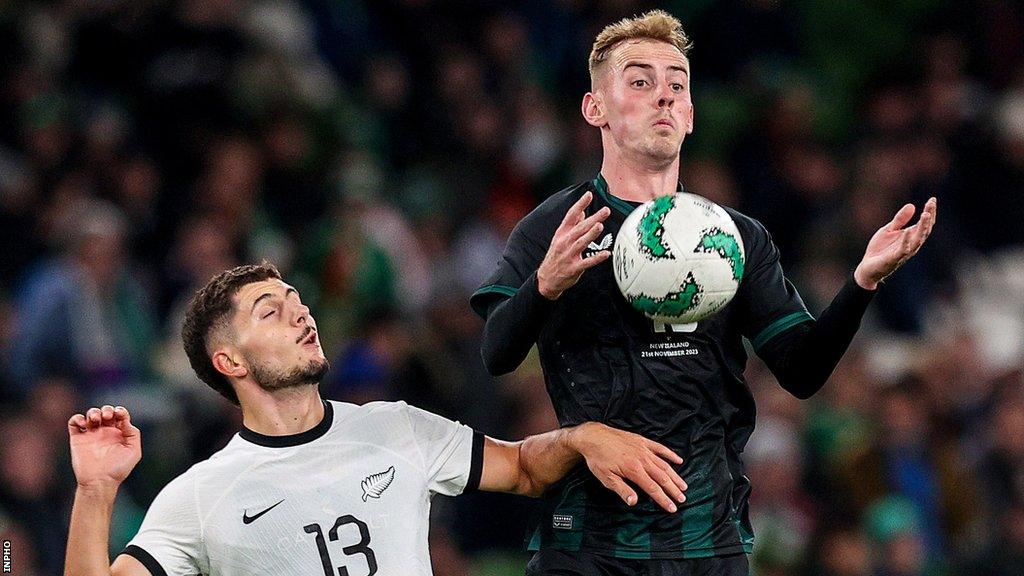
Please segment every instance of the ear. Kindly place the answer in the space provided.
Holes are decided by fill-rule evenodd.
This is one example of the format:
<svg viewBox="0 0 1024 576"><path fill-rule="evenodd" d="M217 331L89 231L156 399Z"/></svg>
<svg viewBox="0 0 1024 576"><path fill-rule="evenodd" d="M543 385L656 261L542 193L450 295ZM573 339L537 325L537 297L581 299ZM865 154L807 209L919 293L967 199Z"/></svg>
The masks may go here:
<svg viewBox="0 0 1024 576"><path fill-rule="evenodd" d="M587 92L583 99L581 108L582 114L587 123L598 128L605 126L607 122L605 115L603 103L599 94L595 92Z"/></svg>
<svg viewBox="0 0 1024 576"><path fill-rule="evenodd" d="M686 131L687 135L692 134L694 129L694 106L691 104L689 111L687 123L687 127Z"/></svg>
<svg viewBox="0 0 1024 576"><path fill-rule="evenodd" d="M248 367L242 362L240 358L235 356L233 351L226 348L222 348L215 351L212 356L212 361L214 366L217 371L230 378L244 378L248 373Z"/></svg>

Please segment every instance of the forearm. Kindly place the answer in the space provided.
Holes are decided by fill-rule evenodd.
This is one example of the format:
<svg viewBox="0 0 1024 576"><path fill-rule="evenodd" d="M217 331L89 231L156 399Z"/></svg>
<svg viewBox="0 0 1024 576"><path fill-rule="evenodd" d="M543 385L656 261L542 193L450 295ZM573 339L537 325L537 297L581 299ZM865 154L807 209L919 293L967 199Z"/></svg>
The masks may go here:
<svg viewBox="0 0 1024 576"><path fill-rule="evenodd" d="M518 367L536 341L553 303L538 292L537 275L535 271L511 298L491 304L484 330L481 352L485 366L491 375L500 375L510 372Z"/></svg>
<svg viewBox="0 0 1024 576"><path fill-rule="evenodd" d="M75 494L68 537L65 568L65 576L111 576L111 571L108 553L110 521L117 490L116 486L108 486L93 488L79 486Z"/></svg>
<svg viewBox="0 0 1024 576"><path fill-rule="evenodd" d="M799 326L766 345L761 352L761 356L778 380L782 387L798 398L805 399L817 392L829 378L848 348L859 327L862 318L875 293L860 287L851 279L846 283L816 322Z"/></svg>

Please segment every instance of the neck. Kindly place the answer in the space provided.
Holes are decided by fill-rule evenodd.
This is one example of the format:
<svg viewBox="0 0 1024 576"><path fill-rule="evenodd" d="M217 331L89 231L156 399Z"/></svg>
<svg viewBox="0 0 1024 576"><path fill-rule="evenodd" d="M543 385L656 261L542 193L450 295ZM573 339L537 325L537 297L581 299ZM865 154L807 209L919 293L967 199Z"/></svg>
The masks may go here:
<svg viewBox="0 0 1024 576"><path fill-rule="evenodd" d="M679 179L680 156L676 155L674 159L667 163L659 163L639 161L630 161L606 146L601 172L609 186L609 191L619 198L637 202L644 202L676 192Z"/></svg>
<svg viewBox="0 0 1024 576"><path fill-rule="evenodd" d="M324 416L324 407L316 385L269 392L261 390L256 394L240 399L243 416L243 423L246 428L263 435L278 436L298 434L311 429L321 422Z"/></svg>

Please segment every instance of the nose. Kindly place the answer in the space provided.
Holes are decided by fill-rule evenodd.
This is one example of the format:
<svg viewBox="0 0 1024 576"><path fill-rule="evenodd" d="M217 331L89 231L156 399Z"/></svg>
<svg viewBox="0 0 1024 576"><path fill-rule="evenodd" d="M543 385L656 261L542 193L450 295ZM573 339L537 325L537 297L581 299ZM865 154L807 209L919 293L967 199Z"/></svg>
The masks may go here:
<svg viewBox="0 0 1024 576"><path fill-rule="evenodd" d="M670 83L663 83L661 87L659 95L658 104L658 108L671 108L675 100L676 94L672 89Z"/></svg>
<svg viewBox="0 0 1024 576"><path fill-rule="evenodd" d="M293 324L300 325L308 323L309 319L309 309L306 305L299 304L294 308L293 319Z"/></svg>

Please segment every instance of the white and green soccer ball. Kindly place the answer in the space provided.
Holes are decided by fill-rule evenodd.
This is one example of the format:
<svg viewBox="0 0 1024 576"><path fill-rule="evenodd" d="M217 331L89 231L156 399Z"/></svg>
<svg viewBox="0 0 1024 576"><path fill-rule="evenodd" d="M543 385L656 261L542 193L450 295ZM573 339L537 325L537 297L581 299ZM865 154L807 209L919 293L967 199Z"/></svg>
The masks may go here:
<svg viewBox="0 0 1024 576"><path fill-rule="evenodd" d="M746 261L743 243L734 221L722 207L698 195L680 192L649 201L635 209L626 219L615 240L613 252L614 275L619 288L626 300L652 320L668 324L687 324L702 321L724 308L735 295L743 276Z"/></svg>

